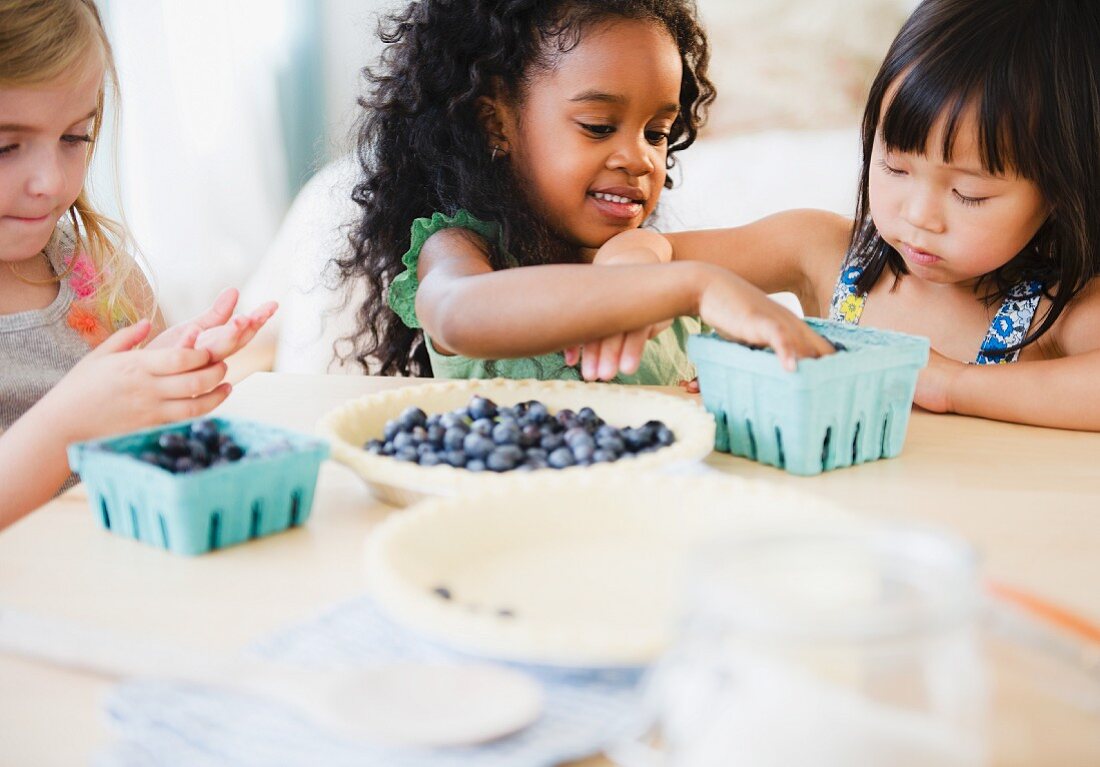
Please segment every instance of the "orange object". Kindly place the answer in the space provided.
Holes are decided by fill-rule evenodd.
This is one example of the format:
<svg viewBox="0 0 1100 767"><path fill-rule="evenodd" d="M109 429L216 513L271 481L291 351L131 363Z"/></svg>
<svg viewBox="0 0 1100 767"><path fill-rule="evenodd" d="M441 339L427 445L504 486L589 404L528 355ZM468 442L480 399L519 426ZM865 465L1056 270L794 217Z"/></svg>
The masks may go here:
<svg viewBox="0 0 1100 767"><path fill-rule="evenodd" d="M987 581L987 588L994 595L1070 633L1100 645L1100 626L1080 616L1030 593L996 581Z"/></svg>

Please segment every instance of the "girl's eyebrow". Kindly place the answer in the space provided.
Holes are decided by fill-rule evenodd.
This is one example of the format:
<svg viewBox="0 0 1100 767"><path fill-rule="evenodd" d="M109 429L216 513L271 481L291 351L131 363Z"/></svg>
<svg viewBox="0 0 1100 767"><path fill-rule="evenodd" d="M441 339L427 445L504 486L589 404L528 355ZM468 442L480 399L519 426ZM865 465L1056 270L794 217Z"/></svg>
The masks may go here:
<svg viewBox="0 0 1100 767"><path fill-rule="evenodd" d="M0 124L0 131L11 132L34 132L35 127L13 123ZM73 121L71 124L79 123L94 118L98 113L98 107L86 115Z"/></svg>
<svg viewBox="0 0 1100 767"><path fill-rule="evenodd" d="M586 90L577 95L570 98L569 102L592 102L605 103L619 105L624 104L627 100L625 96L603 92L595 90ZM657 111L658 114L674 114L679 113L680 109L679 105L670 102L660 107Z"/></svg>

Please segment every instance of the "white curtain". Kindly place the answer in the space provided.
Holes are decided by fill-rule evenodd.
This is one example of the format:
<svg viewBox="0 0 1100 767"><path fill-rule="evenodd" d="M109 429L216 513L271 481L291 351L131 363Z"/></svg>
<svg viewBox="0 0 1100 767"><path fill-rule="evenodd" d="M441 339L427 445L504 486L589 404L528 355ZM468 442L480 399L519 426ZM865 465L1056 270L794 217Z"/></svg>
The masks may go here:
<svg viewBox="0 0 1100 767"><path fill-rule="evenodd" d="M276 73L286 66L288 25L293 0L107 0L106 9L108 33L115 49L121 84L121 117L117 148L119 195L127 221L151 268L163 309L171 322L197 314L224 286L241 286L252 273L273 238L289 201L285 148L278 110Z"/></svg>

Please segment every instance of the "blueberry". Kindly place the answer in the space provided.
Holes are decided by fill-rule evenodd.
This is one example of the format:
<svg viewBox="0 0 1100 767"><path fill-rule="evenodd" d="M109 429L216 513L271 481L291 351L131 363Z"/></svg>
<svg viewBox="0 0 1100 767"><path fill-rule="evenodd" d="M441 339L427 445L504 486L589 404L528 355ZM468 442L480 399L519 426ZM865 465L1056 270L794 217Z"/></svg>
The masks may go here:
<svg viewBox="0 0 1100 767"><path fill-rule="evenodd" d="M492 431L492 438L495 443L499 445L518 445L521 435L518 425L513 421L503 421L495 425Z"/></svg>
<svg viewBox="0 0 1100 767"><path fill-rule="evenodd" d="M187 438L183 434L176 432L166 432L159 435L157 443L163 452L174 457L181 457L190 454Z"/></svg>
<svg viewBox="0 0 1100 767"><path fill-rule="evenodd" d="M468 461L465 467L468 471L478 472L486 470L486 465L483 460L476 459Z"/></svg>
<svg viewBox="0 0 1100 767"><path fill-rule="evenodd" d="M470 426L470 431L487 437L491 435L493 429L495 424L490 418L481 418L474 421Z"/></svg>
<svg viewBox="0 0 1100 767"><path fill-rule="evenodd" d="M667 426L661 425L656 431L656 440L659 445L664 446L671 445L674 441L674 436Z"/></svg>
<svg viewBox="0 0 1100 767"><path fill-rule="evenodd" d="M623 440L617 436L603 436L598 438L596 443L599 449L607 451L617 457L623 453L626 449Z"/></svg>
<svg viewBox="0 0 1100 767"><path fill-rule="evenodd" d="M526 415L529 420L534 423L541 423L549 419L550 416L547 407L542 403L537 401L533 401L528 404Z"/></svg>
<svg viewBox="0 0 1100 767"><path fill-rule="evenodd" d="M564 438L565 444L575 451L579 447L583 446L591 449L595 449L595 441L592 436L582 427L575 427L565 433Z"/></svg>
<svg viewBox="0 0 1100 767"><path fill-rule="evenodd" d="M439 454L432 452L428 452L420 455L419 460L419 465L427 467L439 465L443 462Z"/></svg>
<svg viewBox="0 0 1100 767"><path fill-rule="evenodd" d="M415 406L410 406L403 411L397 419L402 428L408 430L418 426L424 426L427 421L427 417L423 410Z"/></svg>
<svg viewBox="0 0 1100 767"><path fill-rule="evenodd" d="M522 427L519 440L520 447L530 448L539 444L542 438L542 433L538 425L532 424L527 424Z"/></svg>
<svg viewBox="0 0 1100 767"><path fill-rule="evenodd" d="M492 419L497 413L497 405L490 400L486 398L478 396L474 396L470 401L467 409L471 418L475 420L485 418Z"/></svg>
<svg viewBox="0 0 1100 767"><path fill-rule="evenodd" d="M428 433L426 428L422 426L415 426L407 432L411 437L415 444L423 443L428 441Z"/></svg>
<svg viewBox="0 0 1100 767"><path fill-rule="evenodd" d="M190 430L190 434L191 438L201 441L208 450L213 451L217 450L220 433L217 424L213 420L207 419L191 423Z"/></svg>
<svg viewBox="0 0 1100 767"><path fill-rule="evenodd" d="M515 407L510 407L507 406L503 407L498 407L496 417L501 420L517 420L520 414Z"/></svg>
<svg viewBox="0 0 1100 767"><path fill-rule="evenodd" d="M594 445L590 443L580 443L571 447L571 452L576 463L590 463L593 459L594 454L596 451Z"/></svg>
<svg viewBox="0 0 1100 767"><path fill-rule="evenodd" d="M384 441L392 441L397 434L403 429L397 420L389 420L384 424L383 435Z"/></svg>
<svg viewBox="0 0 1100 767"><path fill-rule="evenodd" d="M375 439L370 439L364 446L364 450L369 453L377 455L381 453L384 444L382 441Z"/></svg>
<svg viewBox="0 0 1100 767"><path fill-rule="evenodd" d="M418 456L422 457L429 454L434 454L436 451L435 447L429 443L421 443L416 446L416 451Z"/></svg>
<svg viewBox="0 0 1100 767"><path fill-rule="evenodd" d="M419 462L419 455L415 447L408 446L406 447L400 448L394 453L394 457L398 460L410 462Z"/></svg>
<svg viewBox="0 0 1100 767"><path fill-rule="evenodd" d="M592 408L588 407L584 407L577 412L577 420L584 425L602 425L602 420L596 414Z"/></svg>
<svg viewBox="0 0 1100 767"><path fill-rule="evenodd" d="M445 429L449 429L460 426L464 428L466 427L464 416L459 414L459 411L452 411L441 415L438 423Z"/></svg>
<svg viewBox="0 0 1100 767"><path fill-rule="evenodd" d="M220 456L229 461L238 461L244 456L245 452L243 448L233 442L225 443L220 450Z"/></svg>
<svg viewBox="0 0 1100 767"><path fill-rule="evenodd" d="M570 409L561 409L555 417L556 421L566 427L571 426L576 419L576 413Z"/></svg>
<svg viewBox="0 0 1100 767"><path fill-rule="evenodd" d="M445 453L443 459L446 463L456 468L463 468L467 462L467 457L464 451L460 449L453 449L455 450L450 450Z"/></svg>
<svg viewBox="0 0 1100 767"><path fill-rule="evenodd" d="M488 456L485 461L486 467L491 470L497 472L508 471L513 469L519 464L522 459L522 453L518 447L513 445L504 445L493 450Z"/></svg>
<svg viewBox="0 0 1100 767"><path fill-rule="evenodd" d="M205 442L199 439L192 438L187 441L191 459L198 465L206 465L211 458L210 453Z"/></svg>
<svg viewBox="0 0 1100 767"><path fill-rule="evenodd" d="M172 471L176 473L187 473L193 471L197 466L191 458L185 456L176 458L174 462Z"/></svg>
<svg viewBox="0 0 1100 767"><path fill-rule="evenodd" d="M541 460L547 460L550 451L540 448L528 448L525 454L528 461Z"/></svg>
<svg viewBox="0 0 1100 767"><path fill-rule="evenodd" d="M523 464L522 468L526 467L532 470L537 470L549 468L549 463L547 458L539 457L528 457L527 461Z"/></svg>
<svg viewBox="0 0 1100 767"><path fill-rule="evenodd" d="M463 445L463 449L469 458L481 460L488 456L494 447L494 443L487 437L471 431L464 440Z"/></svg>
<svg viewBox="0 0 1100 767"><path fill-rule="evenodd" d="M440 425L437 424L427 427L427 441L437 447L443 446L444 437L446 432Z"/></svg>
<svg viewBox="0 0 1100 767"><path fill-rule="evenodd" d="M544 435L540 441L539 445L544 451L552 452L565 444L565 440L562 434L551 433Z"/></svg>
<svg viewBox="0 0 1100 767"><path fill-rule="evenodd" d="M591 457L592 462L597 463L603 463L615 461L618 456L610 451L601 448L594 451Z"/></svg>
<svg viewBox="0 0 1100 767"><path fill-rule="evenodd" d="M401 431L392 438L392 444L396 452L407 448L411 448L415 450L416 442L411 433L405 431Z"/></svg>
<svg viewBox="0 0 1100 767"><path fill-rule="evenodd" d="M573 465L575 462L573 454L567 447L561 447L551 453L548 457L548 464L555 469L562 469Z"/></svg>
<svg viewBox="0 0 1100 767"><path fill-rule="evenodd" d="M446 430L443 440L443 447L448 450L454 450L461 449L464 439L469 432L464 424L450 427Z"/></svg>

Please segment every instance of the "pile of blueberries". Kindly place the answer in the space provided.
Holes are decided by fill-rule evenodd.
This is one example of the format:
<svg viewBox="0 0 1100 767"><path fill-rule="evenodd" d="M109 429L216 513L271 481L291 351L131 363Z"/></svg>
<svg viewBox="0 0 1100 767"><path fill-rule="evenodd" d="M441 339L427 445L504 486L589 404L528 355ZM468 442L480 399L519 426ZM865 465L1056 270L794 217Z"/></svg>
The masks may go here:
<svg viewBox="0 0 1100 767"><path fill-rule="evenodd" d="M448 465L473 471L527 471L546 468L563 469L571 466L610 462L659 449L675 442L674 434L663 422L652 420L639 427L618 428L607 424L588 406L575 412L567 408L553 415L543 403L533 400L510 406L499 406L487 398L475 395L467 406L446 413L429 415L414 405L384 425L383 439L372 439L363 446L366 451L425 466Z"/></svg>
<svg viewBox="0 0 1100 767"><path fill-rule="evenodd" d="M160 433L155 445L139 454L139 460L158 466L176 474L188 473L241 460L246 451L227 434L221 433L217 423L211 420L202 420L191 423L186 432L174 431Z"/></svg>

